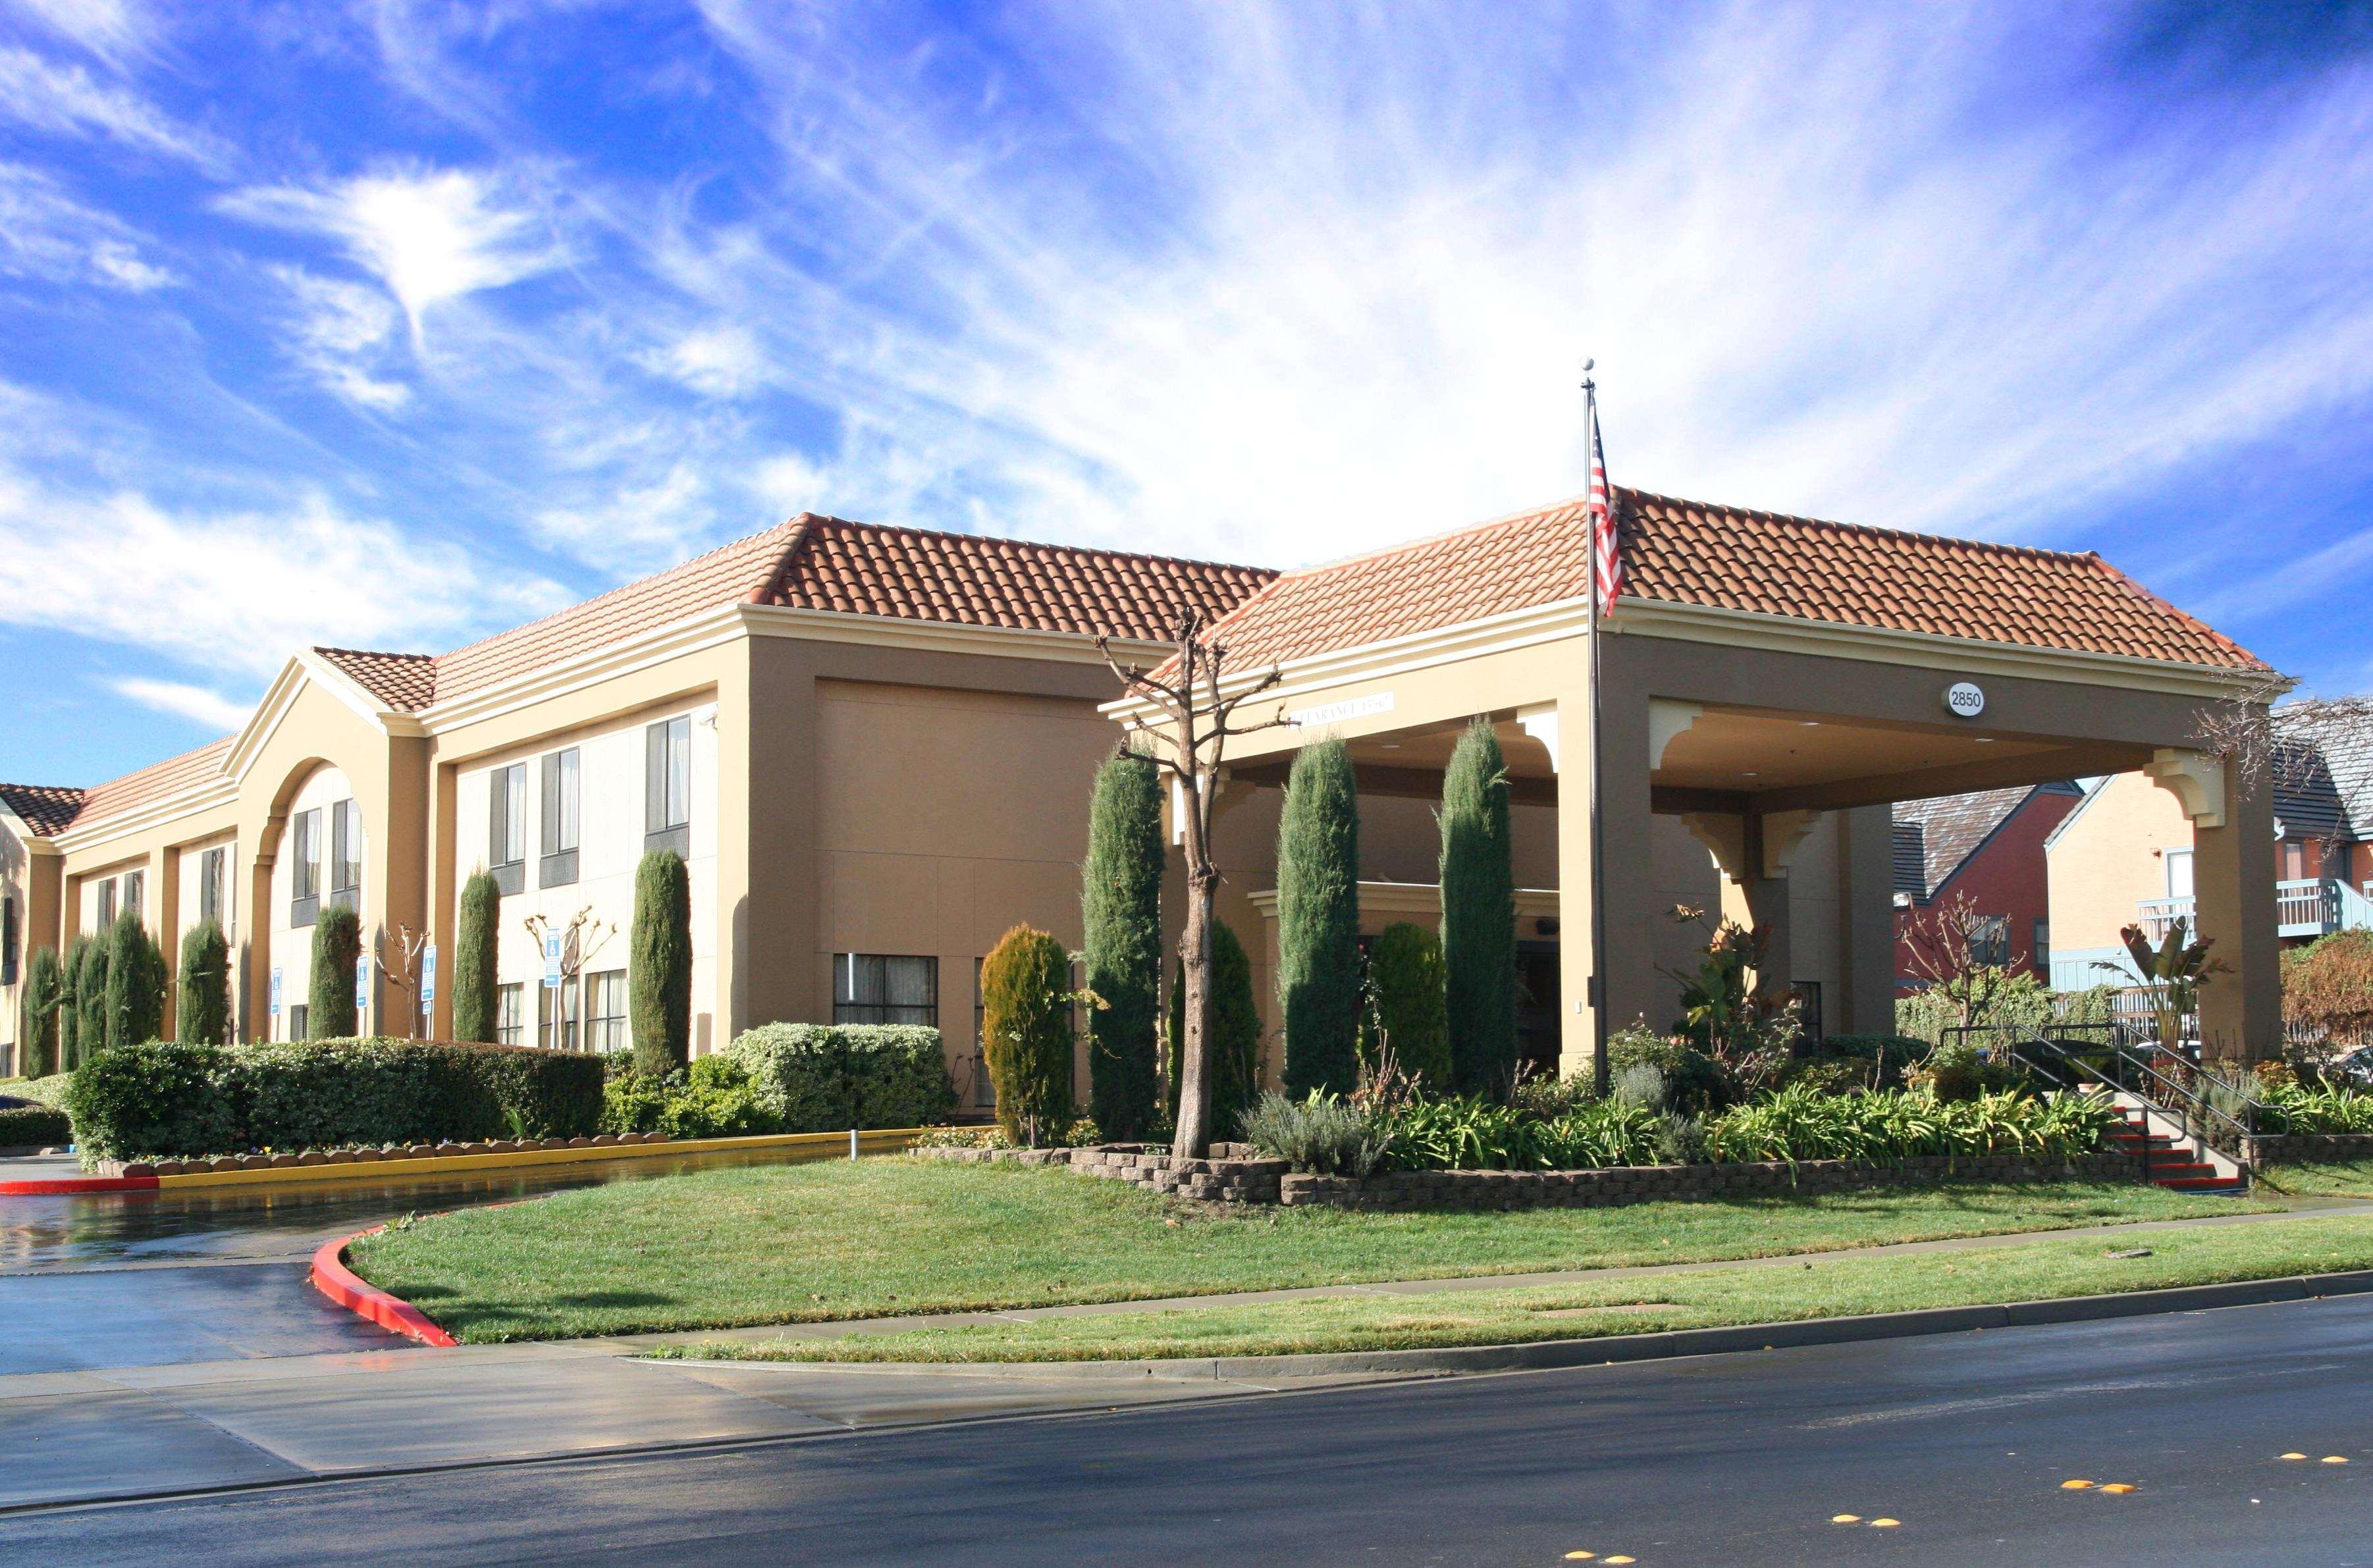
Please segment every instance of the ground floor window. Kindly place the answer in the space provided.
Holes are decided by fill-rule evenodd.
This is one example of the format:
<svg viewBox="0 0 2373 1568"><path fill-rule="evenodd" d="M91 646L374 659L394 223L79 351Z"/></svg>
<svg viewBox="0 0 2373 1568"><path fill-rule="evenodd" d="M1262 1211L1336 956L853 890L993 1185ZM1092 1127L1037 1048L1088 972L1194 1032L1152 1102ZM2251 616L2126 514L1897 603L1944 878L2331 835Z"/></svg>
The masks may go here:
<svg viewBox="0 0 2373 1568"><path fill-rule="evenodd" d="M524 984L500 985L497 990L497 1014L495 1042L511 1045L521 1044L524 1027Z"/></svg>
<svg viewBox="0 0 2373 1568"><path fill-rule="evenodd" d="M835 1024L913 1025L933 1027L938 1026L937 960L931 957L842 954L835 956Z"/></svg>
<svg viewBox="0 0 2373 1568"><path fill-rule="evenodd" d="M1825 1022L1823 1012L1822 987L1820 981L1801 980L1794 982L1793 990L1799 1005L1799 1022L1803 1040L1809 1044L1817 1044L1825 1038Z"/></svg>
<svg viewBox="0 0 2373 1568"><path fill-rule="evenodd" d="M288 1040L300 1041L309 1038L309 1005L300 1004L291 1005L288 1009Z"/></svg>
<svg viewBox="0 0 2373 1568"><path fill-rule="evenodd" d="M560 986L538 985L538 1026L535 1044L570 1051L578 1049L579 998L576 984L565 978Z"/></svg>
<svg viewBox="0 0 2373 1568"><path fill-rule="evenodd" d="M597 1052L625 1049L628 1044L625 970L614 970L586 976L587 1048Z"/></svg>

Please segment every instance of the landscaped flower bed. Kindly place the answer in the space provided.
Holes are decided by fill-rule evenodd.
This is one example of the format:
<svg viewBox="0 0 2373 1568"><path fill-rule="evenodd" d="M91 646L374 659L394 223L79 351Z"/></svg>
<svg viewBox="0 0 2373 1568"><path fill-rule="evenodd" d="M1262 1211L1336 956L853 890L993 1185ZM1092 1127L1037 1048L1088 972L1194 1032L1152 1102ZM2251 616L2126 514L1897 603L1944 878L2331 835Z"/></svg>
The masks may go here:
<svg viewBox="0 0 2373 1568"><path fill-rule="evenodd" d="M427 1144L302 1151L123 1161L104 1159L90 1162L95 1173L110 1176L168 1176L214 1172L404 1162L410 1160L550 1150L600 1148L669 1142L665 1135L629 1133L559 1138Z"/></svg>

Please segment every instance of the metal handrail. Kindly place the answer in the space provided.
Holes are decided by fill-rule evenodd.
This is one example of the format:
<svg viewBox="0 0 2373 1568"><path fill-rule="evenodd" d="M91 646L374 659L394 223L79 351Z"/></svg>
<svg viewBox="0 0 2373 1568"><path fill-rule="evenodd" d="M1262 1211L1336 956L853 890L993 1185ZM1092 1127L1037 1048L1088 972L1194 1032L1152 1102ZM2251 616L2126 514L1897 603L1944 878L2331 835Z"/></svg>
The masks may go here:
<svg viewBox="0 0 2373 1568"><path fill-rule="evenodd" d="M1998 1025L1949 1027L1946 1036L1999 1035L2017 1060L2055 1082L2068 1082L2059 1066L2095 1074L2101 1081L2135 1095L2145 1107L2143 1148L2145 1177L2147 1180L2152 1161L2147 1113L2154 1109L2176 1118L2185 1136L2215 1148L2216 1132L2227 1128L2245 1166L2259 1111L2265 1109L2235 1086L2154 1040L2145 1048L2122 1040L2120 1026L2075 1024L2037 1028ZM2236 1096L2249 1119L2246 1122L2216 1106L2188 1084L2162 1070L2151 1058L2163 1055L2183 1071L2206 1076ZM2107 1037L2101 1043L2079 1048L2069 1037L2099 1030Z"/></svg>

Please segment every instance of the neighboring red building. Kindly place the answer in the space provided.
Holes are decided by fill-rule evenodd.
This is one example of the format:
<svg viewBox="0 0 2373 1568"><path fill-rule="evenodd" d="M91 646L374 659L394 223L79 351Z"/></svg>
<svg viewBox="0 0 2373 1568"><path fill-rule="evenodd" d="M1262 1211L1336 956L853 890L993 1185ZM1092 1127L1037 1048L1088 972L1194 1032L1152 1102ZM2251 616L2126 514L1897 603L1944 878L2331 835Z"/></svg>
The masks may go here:
<svg viewBox="0 0 2373 1568"><path fill-rule="evenodd" d="M2014 971L2049 981L2050 971L2049 882L2044 845L2047 836L2083 801L2084 790L2072 781L1896 804L1893 809L1898 988L1914 989L1923 983L1913 965L1907 930L1916 914L1966 893L1976 913L1997 923L1996 954Z"/></svg>

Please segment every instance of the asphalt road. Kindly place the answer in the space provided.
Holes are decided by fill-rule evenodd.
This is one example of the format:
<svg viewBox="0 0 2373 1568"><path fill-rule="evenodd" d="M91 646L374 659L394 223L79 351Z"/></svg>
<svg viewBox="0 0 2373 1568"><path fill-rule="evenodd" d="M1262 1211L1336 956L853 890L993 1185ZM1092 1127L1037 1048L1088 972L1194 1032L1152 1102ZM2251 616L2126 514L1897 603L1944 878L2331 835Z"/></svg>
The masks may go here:
<svg viewBox="0 0 2373 1568"><path fill-rule="evenodd" d="M1577 1551L1652 1568L1686 1564L2315 1564L2373 1563L2373 1302L2354 1299L1625 1366L1269 1396L1187 1406L310 1484L256 1493L0 1519L0 1560L104 1563L404 1561L408 1564L555 1562L883 1563L1558 1563ZM2070 1479L2133 1485L2129 1494L2063 1488Z"/></svg>

